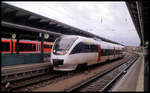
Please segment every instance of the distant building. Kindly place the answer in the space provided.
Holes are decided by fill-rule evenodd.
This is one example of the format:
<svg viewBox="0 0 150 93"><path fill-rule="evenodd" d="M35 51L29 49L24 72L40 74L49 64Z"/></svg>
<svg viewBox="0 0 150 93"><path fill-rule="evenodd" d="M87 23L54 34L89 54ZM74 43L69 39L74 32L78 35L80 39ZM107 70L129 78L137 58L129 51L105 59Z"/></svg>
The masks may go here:
<svg viewBox="0 0 150 93"><path fill-rule="evenodd" d="M134 46L125 46L124 51L128 52L139 51L140 47Z"/></svg>

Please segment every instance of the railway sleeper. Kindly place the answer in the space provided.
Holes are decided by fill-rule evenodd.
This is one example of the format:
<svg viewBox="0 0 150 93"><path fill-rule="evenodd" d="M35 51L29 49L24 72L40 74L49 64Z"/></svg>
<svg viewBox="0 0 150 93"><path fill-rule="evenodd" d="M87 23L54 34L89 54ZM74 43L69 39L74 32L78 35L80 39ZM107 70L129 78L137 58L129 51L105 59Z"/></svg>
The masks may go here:
<svg viewBox="0 0 150 93"><path fill-rule="evenodd" d="M49 73L49 69L39 69L41 70L28 71L30 72L17 73L4 76L2 76L2 80L1 83L5 83L18 80L26 78L30 78L31 77L36 76L47 73L48 71Z"/></svg>

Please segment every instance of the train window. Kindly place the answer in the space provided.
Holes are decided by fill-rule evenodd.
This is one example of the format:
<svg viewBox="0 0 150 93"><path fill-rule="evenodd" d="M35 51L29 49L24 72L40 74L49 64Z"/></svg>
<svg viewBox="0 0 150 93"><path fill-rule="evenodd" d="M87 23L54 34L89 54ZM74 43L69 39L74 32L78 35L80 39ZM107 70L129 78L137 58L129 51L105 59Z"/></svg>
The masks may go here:
<svg viewBox="0 0 150 93"><path fill-rule="evenodd" d="M120 50L116 50L116 54L120 54L122 52Z"/></svg>
<svg viewBox="0 0 150 93"><path fill-rule="evenodd" d="M114 50L110 49L110 55L113 55L113 51Z"/></svg>
<svg viewBox="0 0 150 93"><path fill-rule="evenodd" d="M57 39L54 45L53 50L56 50L52 52L55 54L58 55L63 55L67 53L67 52L71 47L76 40L78 38L60 38L58 39Z"/></svg>
<svg viewBox="0 0 150 93"><path fill-rule="evenodd" d="M52 45L44 45L44 48L52 48Z"/></svg>
<svg viewBox="0 0 150 93"><path fill-rule="evenodd" d="M101 56L105 56L105 49L101 49Z"/></svg>
<svg viewBox="0 0 150 93"><path fill-rule="evenodd" d="M113 54L113 50L111 49L101 49L101 56L113 55L111 54Z"/></svg>
<svg viewBox="0 0 150 93"><path fill-rule="evenodd" d="M98 52L98 48L97 45L92 45L81 42L82 43L77 44L71 52L70 54L81 53L95 52Z"/></svg>
<svg viewBox="0 0 150 93"><path fill-rule="evenodd" d="M121 54L121 50L118 50L118 54Z"/></svg>
<svg viewBox="0 0 150 93"><path fill-rule="evenodd" d="M8 42L1 42L1 51L10 51L10 43Z"/></svg>
<svg viewBox="0 0 150 93"><path fill-rule="evenodd" d="M109 53L109 55L112 55L112 52L110 48Z"/></svg>
<svg viewBox="0 0 150 93"><path fill-rule="evenodd" d="M91 45L81 42L78 44L77 44L71 52L70 54L81 53L87 53L93 51L90 46Z"/></svg>
<svg viewBox="0 0 150 93"><path fill-rule="evenodd" d="M106 55L109 55L109 51L110 50L106 49Z"/></svg>
<svg viewBox="0 0 150 93"><path fill-rule="evenodd" d="M19 43L19 51L36 51L36 44L31 44L23 43ZM17 49L16 47L15 49Z"/></svg>
<svg viewBox="0 0 150 93"><path fill-rule="evenodd" d="M86 53L91 52L90 45L83 43L83 46L81 48L81 53Z"/></svg>
<svg viewBox="0 0 150 93"><path fill-rule="evenodd" d="M106 49L106 55L110 55L110 50L108 49Z"/></svg>
<svg viewBox="0 0 150 93"><path fill-rule="evenodd" d="M55 50L69 50L70 48L77 38L61 38L57 39L55 44L54 47Z"/></svg>
<svg viewBox="0 0 150 93"><path fill-rule="evenodd" d="M104 55L107 56L108 54L108 49L105 49Z"/></svg>
<svg viewBox="0 0 150 93"><path fill-rule="evenodd" d="M106 55L110 55L110 49L106 49L107 53L106 51Z"/></svg>
<svg viewBox="0 0 150 93"><path fill-rule="evenodd" d="M80 53L81 52L81 48L83 45L83 43L80 43L76 45L73 49L70 54Z"/></svg>
<svg viewBox="0 0 150 93"><path fill-rule="evenodd" d="M111 49L109 49L109 54L107 55L111 55Z"/></svg>
<svg viewBox="0 0 150 93"><path fill-rule="evenodd" d="M112 55L112 50L110 49L108 49L108 54L106 55Z"/></svg>
<svg viewBox="0 0 150 93"><path fill-rule="evenodd" d="M114 53L112 48L110 51L111 51L110 54L111 55L115 54Z"/></svg>
<svg viewBox="0 0 150 93"><path fill-rule="evenodd" d="M113 55L114 54L114 50L112 49L101 49L101 56ZM116 55L118 53L117 49L116 51Z"/></svg>
<svg viewBox="0 0 150 93"><path fill-rule="evenodd" d="M90 45L90 48L91 52L98 52L98 48L97 45Z"/></svg>

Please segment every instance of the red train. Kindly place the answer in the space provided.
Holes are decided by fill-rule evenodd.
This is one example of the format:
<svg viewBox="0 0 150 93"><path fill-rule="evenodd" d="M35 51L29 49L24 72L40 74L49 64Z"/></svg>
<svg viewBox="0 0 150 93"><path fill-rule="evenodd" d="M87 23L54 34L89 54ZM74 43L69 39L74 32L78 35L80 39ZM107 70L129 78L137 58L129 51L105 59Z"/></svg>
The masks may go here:
<svg viewBox="0 0 150 93"><path fill-rule="evenodd" d="M39 41L23 40L20 40L19 43L19 53L40 53L41 51L41 42ZM16 45L16 40L6 39L2 38L4 39L1 39L1 53L13 53L11 52L16 53L16 48L17 50ZM51 42L44 42L44 53L50 53L51 51L51 47L52 49L53 43Z"/></svg>

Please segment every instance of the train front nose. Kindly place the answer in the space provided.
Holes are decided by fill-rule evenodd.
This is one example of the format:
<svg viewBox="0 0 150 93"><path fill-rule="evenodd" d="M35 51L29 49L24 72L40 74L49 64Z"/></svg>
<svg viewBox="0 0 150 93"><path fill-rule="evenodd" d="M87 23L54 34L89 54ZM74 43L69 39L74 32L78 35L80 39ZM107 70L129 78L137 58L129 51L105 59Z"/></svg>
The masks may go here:
<svg viewBox="0 0 150 93"><path fill-rule="evenodd" d="M62 59L52 59L54 67L55 66L63 65L64 64L64 60Z"/></svg>

